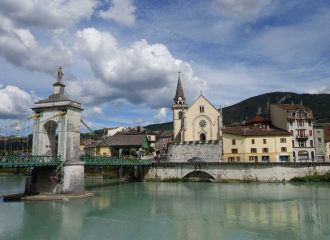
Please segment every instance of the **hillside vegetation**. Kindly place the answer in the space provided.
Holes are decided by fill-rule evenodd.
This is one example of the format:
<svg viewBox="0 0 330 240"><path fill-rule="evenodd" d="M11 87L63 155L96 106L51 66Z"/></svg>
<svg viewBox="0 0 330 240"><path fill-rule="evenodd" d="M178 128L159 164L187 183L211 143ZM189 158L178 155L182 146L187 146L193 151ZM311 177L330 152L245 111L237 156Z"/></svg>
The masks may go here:
<svg viewBox="0 0 330 240"><path fill-rule="evenodd" d="M293 100L294 104L299 104L301 98L303 105L313 110L314 118L321 123L326 122L330 122L330 94L298 94L290 92L271 92L273 93L268 93L249 98L243 101L228 107L223 108L224 122L225 125L228 126L233 122L238 122L249 119L257 115L267 117L267 101L269 100L271 104L275 104L279 103L286 104L291 104ZM146 126L147 129L154 130L173 130L173 123L171 122L161 124L154 124Z"/></svg>

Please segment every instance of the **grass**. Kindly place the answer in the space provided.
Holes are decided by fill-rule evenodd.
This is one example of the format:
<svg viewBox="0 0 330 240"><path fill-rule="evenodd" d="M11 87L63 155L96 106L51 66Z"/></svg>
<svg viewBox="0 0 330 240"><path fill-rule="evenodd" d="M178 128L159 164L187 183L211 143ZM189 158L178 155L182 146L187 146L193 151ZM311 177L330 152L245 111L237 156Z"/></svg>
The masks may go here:
<svg viewBox="0 0 330 240"><path fill-rule="evenodd" d="M330 174L319 175L315 174L314 175L302 177L295 177L290 180L290 182L330 182Z"/></svg>

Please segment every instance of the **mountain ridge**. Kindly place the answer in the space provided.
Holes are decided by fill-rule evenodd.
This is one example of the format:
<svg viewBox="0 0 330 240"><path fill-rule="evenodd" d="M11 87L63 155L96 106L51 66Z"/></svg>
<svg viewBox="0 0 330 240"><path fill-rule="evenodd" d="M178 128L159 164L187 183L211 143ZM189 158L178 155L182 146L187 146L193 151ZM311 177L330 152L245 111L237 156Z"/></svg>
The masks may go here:
<svg viewBox="0 0 330 240"><path fill-rule="evenodd" d="M257 115L267 117L267 100L272 104L291 104L293 100L293 104L300 104L300 99L303 105L311 109L314 113L314 117L318 122L322 123L326 122L330 122L330 94L299 94L291 92L270 92L248 98L240 102L230 106L223 108L223 113L224 125L227 126L234 122L240 122L251 118ZM169 122L161 124L152 124L144 127L152 131L163 130L173 130L173 122Z"/></svg>

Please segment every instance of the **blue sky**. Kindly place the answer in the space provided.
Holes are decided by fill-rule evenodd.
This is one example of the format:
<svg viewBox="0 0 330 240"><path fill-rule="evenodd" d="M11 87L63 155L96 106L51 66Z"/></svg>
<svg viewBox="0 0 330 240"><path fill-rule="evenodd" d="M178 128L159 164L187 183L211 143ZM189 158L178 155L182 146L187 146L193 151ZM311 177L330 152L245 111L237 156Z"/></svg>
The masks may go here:
<svg viewBox="0 0 330 240"><path fill-rule="evenodd" d="M61 65L65 74L63 81L66 85L66 95L82 102L84 110L83 119L94 129L120 125L131 126L172 121L171 106L175 92L178 71L182 72L181 76L188 103L192 103L201 92L217 107L231 105L253 96L274 91L290 91L300 93L330 93L330 68L329 64L330 36L330 2L326 0L311 1L307 0L226 0L192 1L98 0L32 0L2 0L0 4L0 121L0 128L32 114L31 108L36 100L48 97L52 92L52 85L56 80L57 69Z"/></svg>

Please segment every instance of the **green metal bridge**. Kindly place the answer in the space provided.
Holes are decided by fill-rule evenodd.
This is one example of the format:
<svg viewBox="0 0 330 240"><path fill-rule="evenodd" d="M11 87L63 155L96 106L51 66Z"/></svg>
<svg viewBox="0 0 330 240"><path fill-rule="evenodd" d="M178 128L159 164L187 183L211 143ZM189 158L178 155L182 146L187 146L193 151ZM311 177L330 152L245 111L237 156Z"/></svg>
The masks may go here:
<svg viewBox="0 0 330 240"><path fill-rule="evenodd" d="M40 167L57 166L62 164L61 157L59 156L4 156L0 156L0 167L5 168L33 167ZM152 160L145 160L125 158L119 158L97 157L80 157L81 161L85 162L85 166L145 166L152 165Z"/></svg>

